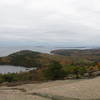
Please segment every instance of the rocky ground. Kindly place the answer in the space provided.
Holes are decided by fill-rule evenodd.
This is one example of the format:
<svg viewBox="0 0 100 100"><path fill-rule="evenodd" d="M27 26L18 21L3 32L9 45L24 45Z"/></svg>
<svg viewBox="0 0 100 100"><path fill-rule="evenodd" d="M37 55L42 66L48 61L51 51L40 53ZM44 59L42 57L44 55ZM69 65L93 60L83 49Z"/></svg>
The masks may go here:
<svg viewBox="0 0 100 100"><path fill-rule="evenodd" d="M34 84L26 84L18 86L11 87L1 86L0 89L0 100L100 100L100 77L96 77L98 78L83 80L70 80L58 81L42 83Z"/></svg>

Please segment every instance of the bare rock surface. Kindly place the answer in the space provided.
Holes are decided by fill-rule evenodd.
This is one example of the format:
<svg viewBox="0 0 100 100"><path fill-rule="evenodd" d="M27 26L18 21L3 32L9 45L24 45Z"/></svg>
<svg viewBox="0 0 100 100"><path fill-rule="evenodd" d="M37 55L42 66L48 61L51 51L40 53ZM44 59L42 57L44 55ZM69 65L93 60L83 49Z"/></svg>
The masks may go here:
<svg viewBox="0 0 100 100"><path fill-rule="evenodd" d="M4 86L0 87L0 100L55 100L53 99L60 100L95 100L100 99L100 77L98 77L93 79L77 80L66 80L50 82L43 83L31 84L26 84L18 86L10 87L8 87Z"/></svg>

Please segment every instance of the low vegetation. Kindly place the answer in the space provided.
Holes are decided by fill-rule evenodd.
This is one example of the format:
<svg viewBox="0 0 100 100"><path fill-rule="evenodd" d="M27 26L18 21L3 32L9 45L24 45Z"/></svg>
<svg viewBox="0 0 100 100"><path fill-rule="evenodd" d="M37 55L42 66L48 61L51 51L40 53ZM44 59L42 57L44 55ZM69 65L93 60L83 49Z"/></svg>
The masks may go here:
<svg viewBox="0 0 100 100"><path fill-rule="evenodd" d="M28 72L15 73L1 74L0 75L0 83L9 82L18 82L31 81L35 81L36 80L35 77L36 72L34 71L30 71Z"/></svg>

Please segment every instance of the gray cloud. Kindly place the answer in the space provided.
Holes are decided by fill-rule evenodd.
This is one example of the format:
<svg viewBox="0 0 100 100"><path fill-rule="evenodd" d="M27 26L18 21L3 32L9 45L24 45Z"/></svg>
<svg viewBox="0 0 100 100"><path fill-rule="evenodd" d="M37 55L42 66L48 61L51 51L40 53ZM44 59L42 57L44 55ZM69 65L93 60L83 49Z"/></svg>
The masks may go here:
<svg viewBox="0 0 100 100"><path fill-rule="evenodd" d="M72 44L75 43L81 43L85 45L99 45L98 42L100 42L99 38L100 36L100 19L99 21L100 15L100 0L1 0L0 3L0 41L8 40L9 41L24 41L29 42L31 41L55 43L56 42L62 42L67 43L71 42Z"/></svg>

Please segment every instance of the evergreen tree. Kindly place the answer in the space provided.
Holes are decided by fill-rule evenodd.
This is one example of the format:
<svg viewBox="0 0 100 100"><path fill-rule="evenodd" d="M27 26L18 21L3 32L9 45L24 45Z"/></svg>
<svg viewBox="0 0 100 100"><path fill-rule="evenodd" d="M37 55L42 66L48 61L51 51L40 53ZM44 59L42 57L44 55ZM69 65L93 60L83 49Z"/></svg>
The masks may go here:
<svg viewBox="0 0 100 100"><path fill-rule="evenodd" d="M53 80L62 79L64 76L64 71L62 69L61 63L60 65L58 62L53 61L45 71L44 69L44 76L45 76L47 80Z"/></svg>

